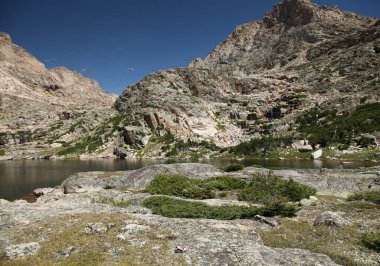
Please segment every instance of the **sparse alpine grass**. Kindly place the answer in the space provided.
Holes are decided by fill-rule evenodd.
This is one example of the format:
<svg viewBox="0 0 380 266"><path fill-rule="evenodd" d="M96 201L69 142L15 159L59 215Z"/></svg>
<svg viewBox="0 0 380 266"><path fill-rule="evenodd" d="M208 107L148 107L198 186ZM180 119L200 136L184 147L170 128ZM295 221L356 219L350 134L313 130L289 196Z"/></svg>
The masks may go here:
<svg viewBox="0 0 380 266"><path fill-rule="evenodd" d="M291 179L287 180L281 179L277 177L267 177L256 176L252 180L245 188L240 191L239 196L239 200L255 202L256 203L265 203L272 200L277 199L281 199L287 201L292 201L294 202L299 201L304 198L308 198L316 193L316 189L306 185L297 182Z"/></svg>
<svg viewBox="0 0 380 266"><path fill-rule="evenodd" d="M146 192L153 194L157 194L175 196L197 199L202 199L215 198L216 195L215 191L223 191L241 189L246 186L246 182L239 178L227 176L210 178L202 180L198 179L191 179L185 176L181 175L167 175L163 174L159 175L153 179L146 189Z"/></svg>
<svg viewBox="0 0 380 266"><path fill-rule="evenodd" d="M361 200L372 202L376 204L380 204L380 190L378 191L369 191L356 193L352 195L351 195L346 199L349 201L363 201Z"/></svg>
<svg viewBox="0 0 380 266"><path fill-rule="evenodd" d="M147 208L151 209L154 214L157 214L172 218L193 218L216 219L222 220L245 219L250 219L257 215L272 216L281 215L279 216L291 217L295 215L297 208L291 205L282 204L278 205L271 205L260 207L234 206L212 206L199 202L194 202L175 199L164 196L156 196L145 199L142 204Z"/></svg>

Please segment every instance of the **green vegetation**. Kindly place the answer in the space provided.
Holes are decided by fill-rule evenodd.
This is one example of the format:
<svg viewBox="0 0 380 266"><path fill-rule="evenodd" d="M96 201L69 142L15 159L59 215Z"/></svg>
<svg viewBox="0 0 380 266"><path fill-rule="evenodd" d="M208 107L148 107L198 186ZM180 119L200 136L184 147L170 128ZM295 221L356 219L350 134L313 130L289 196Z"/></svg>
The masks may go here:
<svg viewBox="0 0 380 266"><path fill-rule="evenodd" d="M224 170L227 172L231 172L243 170L245 166L241 164L231 164Z"/></svg>
<svg viewBox="0 0 380 266"><path fill-rule="evenodd" d="M294 216L297 210L294 206L286 205L275 205L260 207L234 206L210 206L200 202L194 202L174 199L163 196L156 196L145 199L143 203L144 206L152 210L153 213L173 218L195 218L218 219L222 220L243 219L248 219L252 218L256 215L272 216L279 215L289 217Z"/></svg>
<svg viewBox="0 0 380 266"><path fill-rule="evenodd" d="M188 198L200 199L215 198L216 196L216 190L223 191L230 190L239 189L243 188L247 183L239 178L226 176L207 179L202 180L196 179L191 179L185 176L179 175L159 175L153 179L149 185L146 189L147 192L151 194L160 194L165 195L178 196Z"/></svg>
<svg viewBox="0 0 380 266"><path fill-rule="evenodd" d="M128 207L131 203L131 200L123 201L125 200L117 200L110 198L103 198L95 201L98 203L110 205L115 207L122 208Z"/></svg>
<svg viewBox="0 0 380 266"><path fill-rule="evenodd" d="M248 142L244 142L232 148L228 151L237 155L250 155L255 154L261 156L266 156L269 152L278 150L279 148L283 148L290 145L293 139L286 137L280 137L264 136L257 139L252 139Z"/></svg>
<svg viewBox="0 0 380 266"><path fill-rule="evenodd" d="M108 184L103 187L105 189L114 189L115 187L116 186L108 185Z"/></svg>
<svg viewBox="0 0 380 266"><path fill-rule="evenodd" d="M5 151L2 149L0 149L0 156L5 156Z"/></svg>
<svg viewBox="0 0 380 266"><path fill-rule="evenodd" d="M380 102L360 106L356 110L351 113L339 115L336 110L324 111L320 111L316 109L311 110L309 113L301 116L296 121L299 125L299 131L306 137L307 137L312 144L320 144L324 147L328 146L334 143L348 144L352 143L352 139L362 133L370 133L380 130Z"/></svg>
<svg viewBox="0 0 380 266"><path fill-rule="evenodd" d="M239 200L265 204L277 204L290 201L299 201L304 198L308 198L316 193L315 189L306 185L301 184L293 180L284 180L277 177L266 177L254 176L250 184L236 177L227 176L210 178L201 180L197 179L191 179L185 176L179 175L159 175L152 180L146 190L149 194L175 196L194 199L207 199L216 197L218 191L230 192L234 190L238 192Z"/></svg>
<svg viewBox="0 0 380 266"><path fill-rule="evenodd" d="M380 191L365 191L367 192L362 192L356 193L348 197L347 201L359 201L363 200L372 202L376 204L380 204Z"/></svg>
<svg viewBox="0 0 380 266"><path fill-rule="evenodd" d="M380 231L375 231L377 232L372 232L364 234L361 236L360 241L361 244L370 249L372 249L380 253Z"/></svg>
<svg viewBox="0 0 380 266"><path fill-rule="evenodd" d="M240 200L255 202L260 203L265 203L269 201L278 200L287 202L288 201L299 201L304 198L308 198L316 193L316 189L299 183L291 179L289 180L284 180L277 177L264 177L256 176L244 189L240 191L239 196Z"/></svg>
<svg viewBox="0 0 380 266"><path fill-rule="evenodd" d="M191 149L202 149L214 151L218 151L221 149L214 144L206 141L203 141L199 142L188 139L187 141L180 140L176 142L175 143L171 148L171 150L165 155L168 157L173 157L178 155L178 154L191 151Z"/></svg>

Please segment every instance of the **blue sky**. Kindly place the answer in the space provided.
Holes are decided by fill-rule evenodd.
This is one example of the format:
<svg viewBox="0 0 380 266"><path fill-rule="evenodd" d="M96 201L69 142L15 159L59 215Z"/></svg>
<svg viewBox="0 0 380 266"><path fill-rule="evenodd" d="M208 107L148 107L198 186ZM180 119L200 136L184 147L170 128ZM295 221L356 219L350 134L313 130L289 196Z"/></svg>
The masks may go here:
<svg viewBox="0 0 380 266"><path fill-rule="evenodd" d="M163 69L181 67L185 67L196 57L203 58L234 29L236 25L254 20L260 20L266 11L270 10L278 0L115 0L0 0L0 30L11 34L14 42L26 49L49 67L63 66L78 71L98 81L105 90L119 94L123 91L125 87L140 80L149 73ZM343 9L368 16L379 17L380 9L380 0L314 0L315 4L336 5Z"/></svg>

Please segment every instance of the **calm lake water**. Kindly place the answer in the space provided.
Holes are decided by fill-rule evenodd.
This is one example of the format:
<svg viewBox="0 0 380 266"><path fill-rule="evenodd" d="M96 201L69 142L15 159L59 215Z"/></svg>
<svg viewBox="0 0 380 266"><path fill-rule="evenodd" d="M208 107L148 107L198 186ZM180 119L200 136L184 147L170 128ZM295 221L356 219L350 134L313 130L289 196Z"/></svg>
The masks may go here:
<svg viewBox="0 0 380 266"><path fill-rule="evenodd" d="M12 200L22 197L32 192L35 188L46 187L53 187L60 184L66 178L70 175L77 172L92 171L115 171L137 169L146 166L155 164L179 162L179 161L149 160L106 160L26 160L0 161L0 198ZM337 168L341 165L345 168L352 168L365 167L379 165L380 163L366 162L358 162L360 161L342 163L341 161L285 160L253 160L248 160L238 161L246 166L255 165L260 165L264 167L275 167L298 168L304 169L309 168ZM220 168L224 168L237 160L221 159L215 160L202 160L201 163L208 163ZM189 161L181 161L182 162L191 162Z"/></svg>

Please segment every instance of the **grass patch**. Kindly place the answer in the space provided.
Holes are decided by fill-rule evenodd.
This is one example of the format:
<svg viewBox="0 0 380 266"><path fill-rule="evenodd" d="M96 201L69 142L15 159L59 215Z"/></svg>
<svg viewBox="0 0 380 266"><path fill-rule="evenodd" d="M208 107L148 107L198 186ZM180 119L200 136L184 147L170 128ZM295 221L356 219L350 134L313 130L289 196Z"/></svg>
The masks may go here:
<svg viewBox="0 0 380 266"><path fill-rule="evenodd" d="M125 201L121 200L117 200L109 198L104 198L96 200L96 203L105 204L120 208L124 208L129 206L131 204L131 200L127 200Z"/></svg>
<svg viewBox="0 0 380 266"><path fill-rule="evenodd" d="M277 177L267 177L255 176L252 180L244 189L240 191L239 196L239 200L249 201L259 203L265 203L274 199L282 200L287 201L299 201L304 198L308 198L316 193L316 189L306 185L297 182L291 179L287 180L281 179Z"/></svg>
<svg viewBox="0 0 380 266"><path fill-rule="evenodd" d="M380 229L379 231L367 233L362 235L360 239L360 243L366 247L380 253Z"/></svg>
<svg viewBox="0 0 380 266"><path fill-rule="evenodd" d="M315 227L304 221L298 221L286 219L280 219L281 227L269 231L257 229L263 240L265 245L275 248L297 248L309 250L313 252L325 254L338 264L345 265L363 265L354 260L351 255L360 249L358 242L360 235L360 233L355 226L349 227L336 227L332 228L327 226L323 226Z"/></svg>
<svg viewBox="0 0 380 266"><path fill-rule="evenodd" d="M349 196L347 200L350 201L363 201L361 200L372 202L376 204L380 204L380 191L367 191L365 192L360 192Z"/></svg>
<svg viewBox="0 0 380 266"><path fill-rule="evenodd" d="M5 156L5 151L2 149L0 149L0 156Z"/></svg>
<svg viewBox="0 0 380 266"><path fill-rule="evenodd" d="M242 164L231 164L224 170L227 172L231 172L243 170L246 167Z"/></svg>
<svg viewBox="0 0 380 266"><path fill-rule="evenodd" d="M233 206L210 206L200 202L194 202L169 198L164 196L149 197L143 201L143 206L151 209L153 213L173 218L194 218L217 219L222 220L245 219L252 219L255 215L274 216L278 215L283 216L290 217L294 216L297 210L294 206L282 204L280 205L273 205L261 207Z"/></svg>
<svg viewBox="0 0 380 266"><path fill-rule="evenodd" d="M179 175L159 175L153 179L149 185L146 189L146 192L153 194L169 195L174 196L178 196L187 198L202 199L215 198L216 195L215 190L223 191L243 188L247 183L239 178L226 176L206 179L202 180L196 179L191 179L185 176Z"/></svg>

